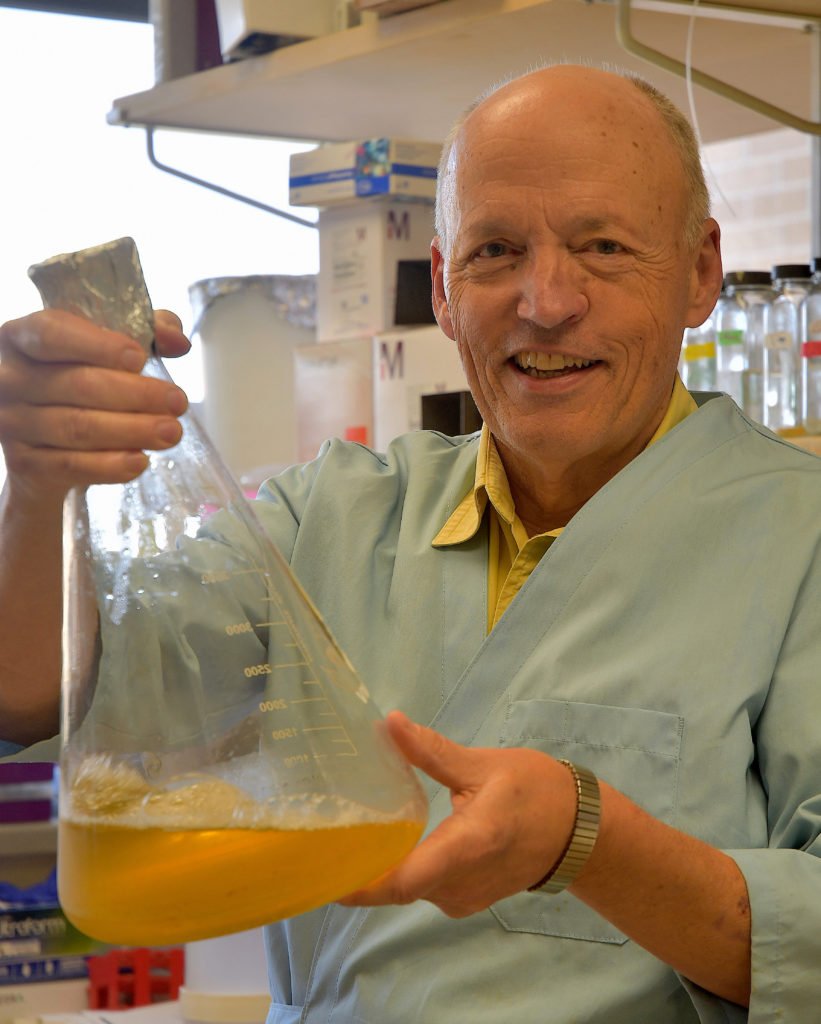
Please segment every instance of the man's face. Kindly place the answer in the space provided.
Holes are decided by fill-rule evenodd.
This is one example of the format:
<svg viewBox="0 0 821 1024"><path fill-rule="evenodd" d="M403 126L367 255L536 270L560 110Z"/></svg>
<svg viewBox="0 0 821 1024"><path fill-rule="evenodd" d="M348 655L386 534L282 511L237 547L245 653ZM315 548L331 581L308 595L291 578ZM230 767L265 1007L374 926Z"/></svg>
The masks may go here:
<svg viewBox="0 0 821 1024"><path fill-rule="evenodd" d="M456 163L446 256L434 250L434 303L441 326L457 342L474 397L510 471L547 460L598 477L616 472L646 445L668 406L685 323L700 323L709 312L716 295L704 297L697 257L684 241L685 191L675 152L663 132L657 113L629 82L599 74L587 91L552 70L559 83L547 89L535 82L500 92L468 118L454 150Z"/></svg>

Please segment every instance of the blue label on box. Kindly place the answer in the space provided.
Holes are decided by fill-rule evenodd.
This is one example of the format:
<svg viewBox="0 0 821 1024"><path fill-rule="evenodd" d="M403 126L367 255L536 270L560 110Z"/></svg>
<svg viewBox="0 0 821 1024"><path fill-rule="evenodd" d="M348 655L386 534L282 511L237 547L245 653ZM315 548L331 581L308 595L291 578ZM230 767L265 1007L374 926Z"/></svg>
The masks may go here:
<svg viewBox="0 0 821 1024"><path fill-rule="evenodd" d="M12 962L0 962L0 986L5 985L52 981L61 981L86 978L88 974L87 959L81 956L66 956L49 958L38 960L28 960Z"/></svg>
<svg viewBox="0 0 821 1024"><path fill-rule="evenodd" d="M289 184L291 188L311 186L326 184L332 182L351 180L354 178L354 168L344 168L290 177Z"/></svg>
<svg viewBox="0 0 821 1024"><path fill-rule="evenodd" d="M437 167L395 163L391 168L391 174L396 175L434 179L437 177Z"/></svg>
<svg viewBox="0 0 821 1024"><path fill-rule="evenodd" d="M436 168L403 164L392 164L388 174L369 177L356 177L356 195L363 196L385 194L389 193L396 177L421 178L431 180L435 180L437 173Z"/></svg>
<svg viewBox="0 0 821 1024"><path fill-rule="evenodd" d="M331 183L356 180L356 192L360 195L388 193L391 175L434 180L437 175L436 167L407 164L393 164L374 169L357 168L355 173L354 168L344 168L293 176L288 180L291 189L325 185Z"/></svg>
<svg viewBox="0 0 821 1024"><path fill-rule="evenodd" d="M107 951L111 946L84 935L69 922L59 906L37 906L39 907L0 910L0 985L18 984L24 981L62 980L87 977L87 956Z"/></svg>
<svg viewBox="0 0 821 1024"><path fill-rule="evenodd" d="M390 180L391 179L387 176L372 178L357 178L356 185L356 194L359 196L366 196L384 194L389 193Z"/></svg>

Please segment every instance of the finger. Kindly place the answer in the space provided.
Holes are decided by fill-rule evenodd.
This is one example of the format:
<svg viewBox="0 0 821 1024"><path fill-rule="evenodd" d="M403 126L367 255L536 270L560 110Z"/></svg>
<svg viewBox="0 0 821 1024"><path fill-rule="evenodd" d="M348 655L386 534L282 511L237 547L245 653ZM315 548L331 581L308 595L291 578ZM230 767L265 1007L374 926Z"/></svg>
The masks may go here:
<svg viewBox="0 0 821 1024"><path fill-rule="evenodd" d="M155 315L155 337L157 352L164 357L177 357L185 354L191 349L191 343L183 332L181 320L173 312L165 310L156 310Z"/></svg>
<svg viewBox="0 0 821 1024"><path fill-rule="evenodd" d="M161 327L181 333L183 332L183 326L181 318L175 312L165 309L158 309L154 311L155 327Z"/></svg>
<svg viewBox="0 0 821 1024"><path fill-rule="evenodd" d="M125 412L180 415L186 410L188 403L184 390L168 381L88 365L62 364L51 366L44 364L33 370L30 365L16 364L0 367L0 401L18 406L27 403L33 406L45 406L50 405Z"/></svg>
<svg viewBox="0 0 821 1024"><path fill-rule="evenodd" d="M175 417L117 413L73 407L47 406L34 410L29 407L0 406L0 440L9 440L35 448L67 449L81 451L164 450L178 443L182 435L182 426Z"/></svg>
<svg viewBox="0 0 821 1024"><path fill-rule="evenodd" d="M386 715L386 725L392 738L408 761L434 779L451 789L461 790L470 787L475 782L477 761L476 752L453 742L437 732L415 723L401 712L395 711Z"/></svg>
<svg viewBox="0 0 821 1024"><path fill-rule="evenodd" d="M44 310L0 325L0 353L5 360L14 355L22 356L39 363L78 363L139 372L145 363L146 354L138 343L127 335L105 329L80 316L60 310Z"/></svg>
<svg viewBox="0 0 821 1024"><path fill-rule="evenodd" d="M447 818L395 868L368 885L338 901L344 905L372 906L392 904L403 905L419 899L427 899L438 904L440 891L446 891L462 881L463 868L466 864L470 837L460 822L453 818Z"/></svg>
<svg viewBox="0 0 821 1024"><path fill-rule="evenodd" d="M23 444L15 443L6 446L4 453L9 476L24 478L37 487L38 491L63 494L69 489L76 486L84 487L96 484L108 484L125 483L139 476L148 466L148 458L142 451L121 451L87 452L62 449L34 448Z"/></svg>
<svg viewBox="0 0 821 1024"><path fill-rule="evenodd" d="M435 856L429 855L429 848L438 846L435 832L420 844L396 867L355 892L349 894L338 901L344 905L354 905L371 906L392 904L403 905L425 897L433 888L441 883L441 865Z"/></svg>

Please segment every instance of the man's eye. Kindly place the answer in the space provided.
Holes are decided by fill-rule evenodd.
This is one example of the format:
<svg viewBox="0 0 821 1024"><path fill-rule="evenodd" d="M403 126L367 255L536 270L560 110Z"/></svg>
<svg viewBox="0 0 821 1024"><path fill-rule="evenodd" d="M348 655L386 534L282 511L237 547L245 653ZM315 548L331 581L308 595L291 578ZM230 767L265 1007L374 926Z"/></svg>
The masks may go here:
<svg viewBox="0 0 821 1024"><path fill-rule="evenodd" d="M509 255L515 251L510 245L502 242L491 242L483 245L476 250L474 254L474 258L483 259L493 259Z"/></svg>
<svg viewBox="0 0 821 1024"><path fill-rule="evenodd" d="M609 239L597 239L591 244L590 248L596 253L604 255L609 255L618 254L624 251L623 247L619 243Z"/></svg>

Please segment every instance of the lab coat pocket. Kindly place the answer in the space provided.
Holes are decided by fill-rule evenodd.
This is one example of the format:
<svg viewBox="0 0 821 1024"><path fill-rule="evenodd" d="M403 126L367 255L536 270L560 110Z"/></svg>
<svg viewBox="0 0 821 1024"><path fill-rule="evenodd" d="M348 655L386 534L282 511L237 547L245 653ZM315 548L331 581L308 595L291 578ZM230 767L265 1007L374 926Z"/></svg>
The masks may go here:
<svg viewBox="0 0 821 1024"><path fill-rule="evenodd" d="M652 815L668 822L673 820L677 795L679 761L684 719L677 715L643 708L623 707L554 700L519 700L508 705L500 737L500 746L537 748L557 758L564 758L583 765L636 802ZM524 892L498 902L489 909L506 930L618 944L626 942L626 936L590 908L566 892L555 896Z"/></svg>

